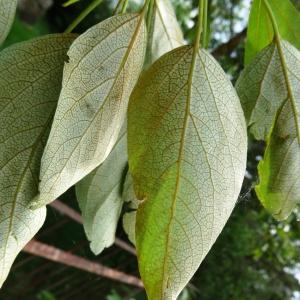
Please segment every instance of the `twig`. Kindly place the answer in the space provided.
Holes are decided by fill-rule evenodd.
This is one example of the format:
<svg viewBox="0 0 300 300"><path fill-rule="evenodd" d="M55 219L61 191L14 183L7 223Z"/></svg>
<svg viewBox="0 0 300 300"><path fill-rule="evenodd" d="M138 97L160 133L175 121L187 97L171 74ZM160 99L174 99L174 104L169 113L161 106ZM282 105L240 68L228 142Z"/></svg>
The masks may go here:
<svg viewBox="0 0 300 300"><path fill-rule="evenodd" d="M76 211L67 205L58 200L56 200L49 205L53 207L53 208L80 224L83 224L83 221L81 215ZM125 242L118 238L115 239L115 244L119 247L128 252L134 255L136 255L136 250L131 246Z"/></svg>
<svg viewBox="0 0 300 300"><path fill-rule="evenodd" d="M247 31L247 28L245 28L245 29L236 35L232 38L226 43L222 44L216 48L212 51L212 55L216 58L217 58L223 55L231 53L240 43L243 39L245 39Z"/></svg>
<svg viewBox="0 0 300 300"><path fill-rule="evenodd" d="M24 247L23 251L31 254L37 256L45 258L49 260L63 264L98 275L117 281L141 288L143 288L143 284L140 279L136 277L104 266L98 263L93 262L78 256L72 254L49 245L33 240Z"/></svg>

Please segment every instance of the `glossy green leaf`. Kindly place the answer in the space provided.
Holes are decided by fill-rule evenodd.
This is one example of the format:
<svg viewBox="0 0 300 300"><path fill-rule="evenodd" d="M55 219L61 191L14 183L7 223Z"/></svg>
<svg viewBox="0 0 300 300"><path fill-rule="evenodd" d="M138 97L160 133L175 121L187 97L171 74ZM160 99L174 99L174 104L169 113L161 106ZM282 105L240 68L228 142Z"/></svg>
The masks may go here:
<svg viewBox="0 0 300 300"><path fill-rule="evenodd" d="M291 102L287 100L282 108L278 113L273 131L269 139L267 148L263 159L259 164L258 170L259 170L260 183L256 188L257 194L262 203L271 214L278 220L283 220L287 218L300 201L300 147L299 140L300 136L295 125L295 118L292 112ZM300 90L298 87L298 94ZM298 80L298 85L300 84Z"/></svg>
<svg viewBox="0 0 300 300"><path fill-rule="evenodd" d="M17 5L18 0L0 0L0 45L3 43L7 36L13 23L16 11Z"/></svg>
<svg viewBox="0 0 300 300"><path fill-rule="evenodd" d="M73 185L82 179L97 167L106 159L113 147L119 135L126 113L129 97L139 76L143 65L146 45L146 30L143 15L131 14L115 16L100 23L91 28L74 42L68 54L70 58L64 69L63 86L50 135L42 160L40 178L39 194L33 206L40 206L51 202Z"/></svg>
<svg viewBox="0 0 300 300"><path fill-rule="evenodd" d="M248 25L247 33L247 37L245 49L245 65L249 64L254 57L255 57L257 53L267 46L272 42L274 35L273 28L267 11L264 4L264 0L254 0L251 8Z"/></svg>
<svg viewBox="0 0 300 300"><path fill-rule="evenodd" d="M46 213L46 207L33 211L29 207L30 202L37 193L38 189L38 178L42 153L49 133L52 120L59 96L64 62L67 58L66 53L73 40L73 35L50 35L26 42L20 43L10 47L0 53L0 181L0 278L0 285L2 285L16 256L42 226Z"/></svg>
<svg viewBox="0 0 300 300"><path fill-rule="evenodd" d="M127 137L126 130L124 127L115 145L108 157L103 164L97 168L76 185L76 193L80 208L82 212L84 228L87 236L91 243L91 250L97 255L101 253L105 248L110 246L114 243L117 226L123 204L122 195L122 187L124 180L127 163Z"/></svg>
<svg viewBox="0 0 300 300"><path fill-rule="evenodd" d="M273 29L264 3L265 0L254 0L252 6L248 27L247 38L245 53L245 63L249 64L256 55L259 52L270 44L274 35ZM300 20L300 14L290 1L291 0L278 1L280 0L267 0L274 15L279 28L280 34L282 38L288 41L300 50L300 32L299 28Z"/></svg>
<svg viewBox="0 0 300 300"><path fill-rule="evenodd" d="M155 61L160 57L167 52L180 46L184 45L184 41L183 34L181 30L180 26L176 18L175 12L170 1L168 0L154 0L152 15L150 18L150 22L148 30L149 34L148 45L147 49L146 62L146 67L148 67Z"/></svg>
<svg viewBox="0 0 300 300"><path fill-rule="evenodd" d="M130 100L128 116L128 142L130 171L133 177L135 193L138 199L142 200L137 212L136 239L140 273L144 282L149 300L175 300L180 292L191 278L217 238L230 215L240 191L245 171L247 140L245 121L238 97L228 78L213 57L204 50L194 53L193 47L185 46L176 49L160 58L140 79Z"/></svg>
<svg viewBox="0 0 300 300"><path fill-rule="evenodd" d="M136 215L136 211L138 207L139 203L139 202L136 197L135 194L133 187L133 183L132 176L128 173L125 180L122 197L123 197L123 201L127 203L127 209L128 211L124 214L123 219L123 227L130 241L135 245L136 241L135 240L135 235Z"/></svg>
<svg viewBox="0 0 300 300"><path fill-rule="evenodd" d="M278 219L286 219L300 200L300 184L299 180L300 168L299 162L300 150L300 75L300 53L297 49L287 42L282 40L280 43L275 42L266 49L261 52L245 70L238 81L237 90L244 105L251 131L257 139L267 139L267 147L264 158L259 165L260 184L256 188L258 196L262 203L271 214Z"/></svg>

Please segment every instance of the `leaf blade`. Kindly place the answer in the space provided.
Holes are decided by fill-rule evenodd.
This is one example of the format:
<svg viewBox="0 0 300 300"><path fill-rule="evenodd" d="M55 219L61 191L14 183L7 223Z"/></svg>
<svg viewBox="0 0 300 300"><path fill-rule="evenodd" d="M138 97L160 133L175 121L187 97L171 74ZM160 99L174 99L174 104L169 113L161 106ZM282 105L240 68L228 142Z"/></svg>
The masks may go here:
<svg viewBox="0 0 300 300"><path fill-rule="evenodd" d="M11 27L13 23L16 11L17 5L17 0L9 0L11 1L4 0L0 0L0 46L4 41L9 33Z"/></svg>
<svg viewBox="0 0 300 300"><path fill-rule="evenodd" d="M70 61L66 66L64 72L63 87L50 136L42 159L41 174L40 193L35 202L35 206L43 205L52 201L100 165L106 158L110 152L117 138L124 120L129 97L141 70L144 60L144 54L146 46L146 31L143 16L129 14L112 17L93 27L75 41L68 53ZM94 59L100 60L95 69ZM78 79L83 82L78 85Z"/></svg>
<svg viewBox="0 0 300 300"><path fill-rule="evenodd" d="M136 244L135 237L136 214L136 213L139 203L139 202L136 198L133 187L133 181L131 176L129 172L128 172L125 180L123 194L122 193L123 201L128 204L128 212L124 213L123 220L123 228L132 244L134 245Z"/></svg>
<svg viewBox="0 0 300 300"><path fill-rule="evenodd" d="M263 139L267 141L267 147L263 159L258 166L260 182L256 189L257 194L264 207L276 218L280 220L287 218L295 207L300 201L299 197L298 180L297 172L300 172L299 164L300 136L299 126L300 122L299 111L300 113L300 80L298 75L300 72L300 52L287 41L282 40L275 43L264 50L258 55L258 59L265 57L267 52L272 48L276 62L271 60L272 67L257 63L257 58L248 66L242 75L237 86L237 90L243 102L255 102L259 104L252 107L253 111L249 110L252 115L259 115L262 117L256 119L257 123L251 124L259 130L263 128L264 135L253 135L259 139ZM270 73L268 78L263 78L259 85L254 85L251 75L260 73L267 74ZM245 90L247 85L254 86L254 90ZM267 88L262 98L260 93L264 91L263 85ZM264 110L269 104L272 105L272 109ZM261 99L257 102L256 96Z"/></svg>
<svg viewBox="0 0 300 300"><path fill-rule="evenodd" d="M39 167L43 149L49 133L52 120L60 91L63 66L68 48L74 39L74 35L51 35L20 43L6 49L0 53L0 70L1 74L0 85L0 126L1 130L0 141L0 207L1 211L0 218L0 233L1 237L0 252L0 284L2 285L16 256L40 228L44 222L46 211L45 207L34 211L29 208L30 202L37 192Z"/></svg>
<svg viewBox="0 0 300 300"><path fill-rule="evenodd" d="M258 53L272 42L274 36L274 32L272 26L267 10L264 4L264 0L254 0L252 6L249 21L245 54L245 65L249 64ZM300 33L297 25L300 23L300 13L289 0L284 1L268 0L268 2L278 25L279 31L282 38L288 41L300 50Z"/></svg>
<svg viewBox="0 0 300 300"><path fill-rule="evenodd" d="M182 31L178 22L176 18L175 12L170 1L168 0L155 0L154 5L152 18L150 23L148 44L145 67L148 67L161 56L169 51L181 46L185 44Z"/></svg>
<svg viewBox="0 0 300 300"><path fill-rule="evenodd" d="M300 149L298 141L298 137L291 106L289 101L286 101L281 110L280 110L276 119L275 126L270 136L263 160L259 164L258 168L260 180L260 184L256 186L255 190L264 207L279 221L286 219L300 202L300 194L299 177Z"/></svg>
<svg viewBox="0 0 300 300"><path fill-rule="evenodd" d="M150 300L175 299L196 270L220 232L232 210L243 180L246 157L246 133L243 115L238 99L229 81L212 57L203 50L198 53L195 62L195 68L192 72L192 83L190 79L193 51L192 47L186 46L170 52L157 61L141 78L130 100L128 120L128 143L130 171L133 177L136 196L142 201L137 211L136 238L140 272ZM227 192L234 184L234 191L230 191L221 201L214 187L220 183ZM217 118L218 109L229 109L234 125L222 114ZM233 180L219 177L226 168L235 174ZM226 157L217 151L219 143L226 145L224 151L233 152ZM219 163L218 154L221 162L226 164L219 173L215 164ZM235 137L238 147L228 142L225 131L229 138ZM215 86L221 81L222 93L217 97L213 96L220 89ZM224 98L223 94L228 96L228 103L220 105ZM197 168L201 168L202 178L198 177ZM213 221L213 215L218 216L218 224ZM211 133L210 128L217 128L215 132ZM208 190L201 189L201 186L206 186ZM225 130L220 124L224 121ZM217 205L211 205L215 200ZM198 151L193 151L194 146Z"/></svg>
<svg viewBox="0 0 300 300"><path fill-rule="evenodd" d="M102 165L101 165L76 185L76 194L79 205L82 212L84 228L88 238L91 242L90 246L93 252L97 255L101 253L106 248L110 246L114 243L117 226L123 203L121 192L123 182L124 172L127 166L127 139L126 128L124 127L121 132L119 137L112 151Z"/></svg>

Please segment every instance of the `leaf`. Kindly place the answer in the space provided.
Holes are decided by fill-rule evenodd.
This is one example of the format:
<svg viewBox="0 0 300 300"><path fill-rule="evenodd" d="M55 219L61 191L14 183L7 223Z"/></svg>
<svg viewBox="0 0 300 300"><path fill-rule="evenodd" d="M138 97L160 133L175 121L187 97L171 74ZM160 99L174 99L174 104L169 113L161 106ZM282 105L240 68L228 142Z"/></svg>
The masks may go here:
<svg viewBox="0 0 300 300"><path fill-rule="evenodd" d="M7 36L13 23L16 11L17 5L18 0L0 0L0 45L3 43Z"/></svg>
<svg viewBox="0 0 300 300"><path fill-rule="evenodd" d="M63 7L68 7L79 2L81 0L69 0L63 3Z"/></svg>
<svg viewBox="0 0 300 300"><path fill-rule="evenodd" d="M254 0L253 2L249 20L245 53L245 64L249 64L252 60L261 50L269 45L273 41L274 33L267 9L264 4L264 0ZM299 29L300 19L300 14L294 6L289 0L280 1L276 0L267 0L272 10L279 28L280 34L282 38L288 41L300 50L300 33Z"/></svg>
<svg viewBox="0 0 300 300"><path fill-rule="evenodd" d="M133 187L133 184L132 177L128 172L126 178L124 185L124 188L122 196L123 197L123 201L128 203L128 212L125 213L123 217L123 227L129 239L134 245L136 244L135 239L135 235L136 215L136 211L138 207L139 203L139 202L136 198Z"/></svg>
<svg viewBox="0 0 300 300"><path fill-rule="evenodd" d="M257 140L265 140L269 134L271 128L277 111L287 96L286 88L282 88L285 84L284 75L278 49L275 43L273 43L268 47L266 48L257 55L253 61L241 74L236 84L236 88L239 95L250 131Z"/></svg>
<svg viewBox="0 0 300 300"><path fill-rule="evenodd" d="M136 239L140 273L144 282L149 300L175 300L180 292L191 278L220 233L230 215L240 191L245 171L247 138L244 118L238 98L230 82L216 61L204 50L196 52L189 46L184 46L166 54L141 76L130 100L128 115L128 144L130 172L133 177L135 193L138 199L142 200L137 212Z"/></svg>
<svg viewBox="0 0 300 300"><path fill-rule="evenodd" d="M278 219L286 219L299 201L299 179L300 165L298 164L300 153L300 119L299 115L300 109L300 54L298 50L286 41L281 41L274 43L260 53L254 60L245 70L238 81L237 90L241 98L242 103L246 104L246 115L250 116L250 120L249 124L254 135L258 139L267 139L267 148L263 160L259 165L260 184L256 188L258 196L262 203L273 216Z"/></svg>
<svg viewBox="0 0 300 300"><path fill-rule="evenodd" d="M282 220L286 219L300 202L300 156L299 133L296 128L294 115L292 113L291 101L286 101L279 113L275 123L275 126L270 137L264 158L259 164L258 171L259 169L260 183L256 188L257 194L262 203L271 214L278 220Z"/></svg>
<svg viewBox="0 0 300 300"><path fill-rule="evenodd" d="M149 35L147 51L146 60L146 68L148 67L161 56L169 51L185 44L183 34L176 18L175 12L170 1L168 0L154 0L154 4L153 9L152 16L150 16L150 25L148 29Z"/></svg>
<svg viewBox="0 0 300 300"><path fill-rule="evenodd" d="M50 129L51 123L59 96L64 62L67 58L66 53L75 36L58 34L43 37L11 46L0 53L0 172L0 234L1 238L0 249L0 285L2 285L16 256L41 227L45 219L46 211L45 207L34 211L29 208L29 203L38 191L38 177L41 157Z"/></svg>
<svg viewBox="0 0 300 300"><path fill-rule="evenodd" d="M249 18L247 33L247 37L245 49L245 65L249 64L259 51L264 48L272 42L274 35L274 31L267 11L264 5L264 0L253 0Z"/></svg>
<svg viewBox="0 0 300 300"><path fill-rule="evenodd" d="M98 24L76 39L68 53L70 60L64 69L63 86L50 135L42 160L40 178L39 195L35 200L34 207L42 206L54 200L68 189L87 175L97 167L107 158L117 139L126 114L128 99L138 78L144 62L144 54L146 46L146 30L143 15L128 14L115 16Z"/></svg>
<svg viewBox="0 0 300 300"><path fill-rule="evenodd" d="M127 139L126 128L124 127L111 153L101 166L96 169L76 185L76 193L80 208L82 212L84 227L88 238L91 242L91 250L97 255L101 253L105 248L110 246L114 243L117 226L123 204L122 195L122 187L124 179L124 172L127 166Z"/></svg>

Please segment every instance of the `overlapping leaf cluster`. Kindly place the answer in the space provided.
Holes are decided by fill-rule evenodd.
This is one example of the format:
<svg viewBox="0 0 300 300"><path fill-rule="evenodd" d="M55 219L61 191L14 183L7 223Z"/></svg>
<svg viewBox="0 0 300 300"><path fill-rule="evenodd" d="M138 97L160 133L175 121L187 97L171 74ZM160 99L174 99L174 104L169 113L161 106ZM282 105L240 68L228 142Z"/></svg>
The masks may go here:
<svg viewBox="0 0 300 300"><path fill-rule="evenodd" d="M205 5L199 5L199 24L195 45L186 45L172 6L168 0L147 0L140 13L116 15L94 26L78 37L71 34L55 34L15 45L0 52L0 283L4 281L17 254L42 226L45 218L45 206L56 199L74 185L84 222L84 227L94 253L98 254L114 243L116 230L124 203L129 208L123 218L124 227L131 241L136 245L140 271L149 300L174 300L191 278L221 232L234 207L242 185L246 165L247 139L245 118L237 93L219 64L202 46L206 44L205 25ZM260 183L256 190L263 204L277 219L285 218L299 201L300 145L300 53L299 14L288 1L255 0L251 11L246 51L246 67L236 86L240 97L250 131L256 139L267 140L265 155L259 166ZM16 1L0 1L1 14L0 33L0 44L7 35L15 13Z"/></svg>
<svg viewBox="0 0 300 300"><path fill-rule="evenodd" d="M259 166L259 184L256 188L257 194L262 203L271 214L279 220L287 218L295 207L300 201L300 183L299 179L300 169L300 75L300 33L299 29L300 19L300 14L289 1L257 0L253 3L248 30L248 38L245 61L248 65L238 80L236 87L242 103L250 131L256 139L266 141L267 145L264 157Z"/></svg>

